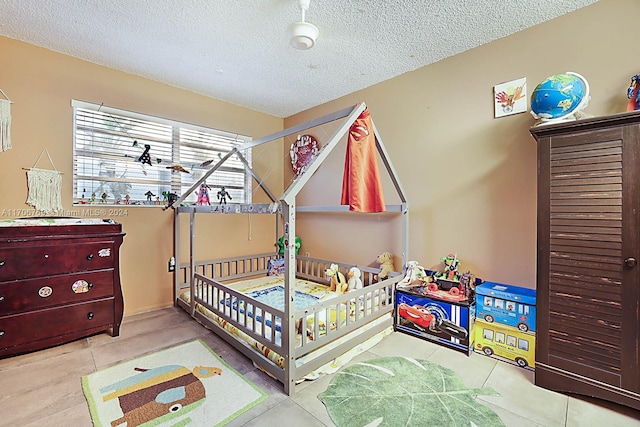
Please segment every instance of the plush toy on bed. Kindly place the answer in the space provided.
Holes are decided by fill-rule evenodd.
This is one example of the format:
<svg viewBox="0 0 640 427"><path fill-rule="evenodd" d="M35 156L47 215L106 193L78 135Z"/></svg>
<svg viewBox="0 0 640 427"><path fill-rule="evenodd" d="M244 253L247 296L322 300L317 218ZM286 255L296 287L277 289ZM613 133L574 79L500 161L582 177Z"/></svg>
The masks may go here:
<svg viewBox="0 0 640 427"><path fill-rule="evenodd" d="M347 275L348 277L347 284L348 282L348 291L356 290L357 289L362 289L363 285L361 278L361 270L357 267L353 266L349 271Z"/></svg>
<svg viewBox="0 0 640 427"><path fill-rule="evenodd" d="M389 252L384 252L377 257L377 261L380 265L381 270L379 274L379 278L383 279L387 278L390 272L394 271L393 259L393 255Z"/></svg>
<svg viewBox="0 0 640 427"><path fill-rule="evenodd" d="M325 270L325 274L330 280L330 292L336 292L342 294L346 292L348 288L348 284L343 273L339 271L339 268L337 264L331 264L330 267Z"/></svg>

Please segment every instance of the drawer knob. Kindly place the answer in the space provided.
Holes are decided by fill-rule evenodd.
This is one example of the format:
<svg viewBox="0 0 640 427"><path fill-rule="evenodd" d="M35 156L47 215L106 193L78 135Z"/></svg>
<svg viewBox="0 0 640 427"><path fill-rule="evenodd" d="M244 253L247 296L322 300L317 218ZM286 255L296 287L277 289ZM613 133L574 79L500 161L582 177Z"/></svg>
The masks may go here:
<svg viewBox="0 0 640 427"><path fill-rule="evenodd" d="M5 265L5 261L0 261L0 267L3 267Z"/></svg>
<svg viewBox="0 0 640 427"><path fill-rule="evenodd" d="M93 287L93 284L88 282L85 280L76 280L72 285L72 291L77 294L89 292Z"/></svg>
<svg viewBox="0 0 640 427"><path fill-rule="evenodd" d="M3 302L5 299L5 297L0 295L0 302Z"/></svg>
<svg viewBox="0 0 640 427"><path fill-rule="evenodd" d="M1 331L0 329L0 337L4 336L5 335L5 331Z"/></svg>
<svg viewBox="0 0 640 427"><path fill-rule="evenodd" d="M631 268L633 267L637 264L637 260L634 258L630 257L630 258L625 259L625 264L628 265L626 266Z"/></svg>
<svg viewBox="0 0 640 427"><path fill-rule="evenodd" d="M88 254L90 255L87 255L86 259L88 260L92 260L94 257L94 255L92 254Z"/></svg>
<svg viewBox="0 0 640 427"><path fill-rule="evenodd" d="M38 292L38 295L43 298L46 298L52 295L53 291L54 290L50 287L48 286L44 286L40 288Z"/></svg>
<svg viewBox="0 0 640 427"><path fill-rule="evenodd" d="M87 318L90 320L94 318L94 314L93 312L89 312L87 315Z"/></svg>

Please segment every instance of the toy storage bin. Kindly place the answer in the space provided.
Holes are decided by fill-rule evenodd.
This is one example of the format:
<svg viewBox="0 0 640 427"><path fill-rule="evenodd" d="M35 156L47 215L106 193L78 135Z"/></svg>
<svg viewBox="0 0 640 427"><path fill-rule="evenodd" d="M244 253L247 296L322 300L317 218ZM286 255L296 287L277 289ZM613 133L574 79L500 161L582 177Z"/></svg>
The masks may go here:
<svg viewBox="0 0 640 427"><path fill-rule="evenodd" d="M470 355L473 350L474 337L475 302L465 303L445 301L403 290L397 289L395 299L394 330L438 343Z"/></svg>
<svg viewBox="0 0 640 427"><path fill-rule="evenodd" d="M496 322L503 325L517 328L523 332L535 332L536 328L536 289L523 288L510 285L492 282L486 282L476 287L476 317L480 320L490 323Z"/></svg>
<svg viewBox="0 0 640 427"><path fill-rule="evenodd" d="M509 363L515 364L523 368L533 370L535 366L535 343L536 337L534 333L530 332L524 332L514 327L504 325L497 323L489 323L477 318L474 326L475 334L474 351Z"/></svg>

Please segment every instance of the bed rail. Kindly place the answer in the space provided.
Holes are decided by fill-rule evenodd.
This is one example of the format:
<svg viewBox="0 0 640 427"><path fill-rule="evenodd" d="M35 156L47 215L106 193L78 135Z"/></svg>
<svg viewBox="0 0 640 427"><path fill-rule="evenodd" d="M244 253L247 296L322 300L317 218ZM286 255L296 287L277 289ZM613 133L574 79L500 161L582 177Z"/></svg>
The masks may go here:
<svg viewBox="0 0 640 427"><path fill-rule="evenodd" d="M207 277L214 278L222 282L267 274L269 261L281 257L276 252L236 257L199 261L195 262L195 272ZM342 273L346 276L349 269L355 265L316 258L298 256L296 260L296 276L320 283L329 283L324 272L333 263L338 265ZM176 299L182 290L189 288L190 268L190 263L181 263L177 271L178 277L176 293ZM381 281L378 275L380 269L367 266L356 265L362 272L361 279L365 287ZM400 274L393 272L390 276Z"/></svg>
<svg viewBox="0 0 640 427"><path fill-rule="evenodd" d="M195 284L196 292L195 301L202 305L225 321L238 328L251 337L262 344L271 348L275 351L282 352L282 346L280 336L282 320L284 316L284 312L254 299L215 280L196 273L195 277Z"/></svg>
<svg viewBox="0 0 640 427"><path fill-rule="evenodd" d="M393 310L392 297L395 284L400 278L394 277L342 295L336 295L326 300L300 311L296 311L295 318L302 319L303 330L298 347L295 350L295 358L308 357L304 364L298 364L295 371L297 378L301 378L343 354L347 351L387 328L391 327L393 323L391 315ZM323 320L325 325L323 330Z"/></svg>
<svg viewBox="0 0 640 427"><path fill-rule="evenodd" d="M269 261L279 257L278 253L272 252L239 257L225 258L200 261L195 262L195 272L207 277L211 277L223 281L232 280L261 275L266 275ZM188 288L191 275L190 268L190 263L180 263L177 273L178 275L177 290Z"/></svg>
<svg viewBox="0 0 640 427"><path fill-rule="evenodd" d="M380 281L379 274L380 269L367 266L363 266L308 257L298 256L296 259L296 276L309 280L321 283L328 282L324 271L334 264L338 265L339 269L346 277L348 272L351 267L358 267L362 273L361 277L364 287L369 286ZM394 276L400 273L393 273L389 276Z"/></svg>
<svg viewBox="0 0 640 427"><path fill-rule="evenodd" d="M264 254L257 256L209 261L198 264L211 266L205 272L215 272L217 277L208 277L199 272L195 272L191 305L179 299L179 305L186 309L197 307L192 312L195 317L241 351L263 369L280 381L285 383L284 362L288 350L287 339L296 339L293 357L296 362L293 372L296 378L301 378L381 331L392 326L392 298L394 286L401 277L397 272L392 278L377 282L379 269L360 265L364 287L342 295L330 294L313 305L294 312L296 333L285 335L285 311L269 306L221 282L266 273L266 263L276 254ZM332 264L338 264L344 275L353 265L307 257L298 257L296 261L297 277L322 284L328 284L323 271ZM238 340L238 334L245 334L250 340Z"/></svg>

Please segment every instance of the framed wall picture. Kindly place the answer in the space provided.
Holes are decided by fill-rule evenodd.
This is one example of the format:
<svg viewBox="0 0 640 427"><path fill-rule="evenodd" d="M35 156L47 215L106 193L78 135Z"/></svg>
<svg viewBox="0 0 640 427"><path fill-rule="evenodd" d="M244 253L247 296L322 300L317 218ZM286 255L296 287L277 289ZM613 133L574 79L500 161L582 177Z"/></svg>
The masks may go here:
<svg viewBox="0 0 640 427"><path fill-rule="evenodd" d="M527 112L526 79L527 78L522 78L494 86L494 98L495 118L501 117L513 114Z"/></svg>

